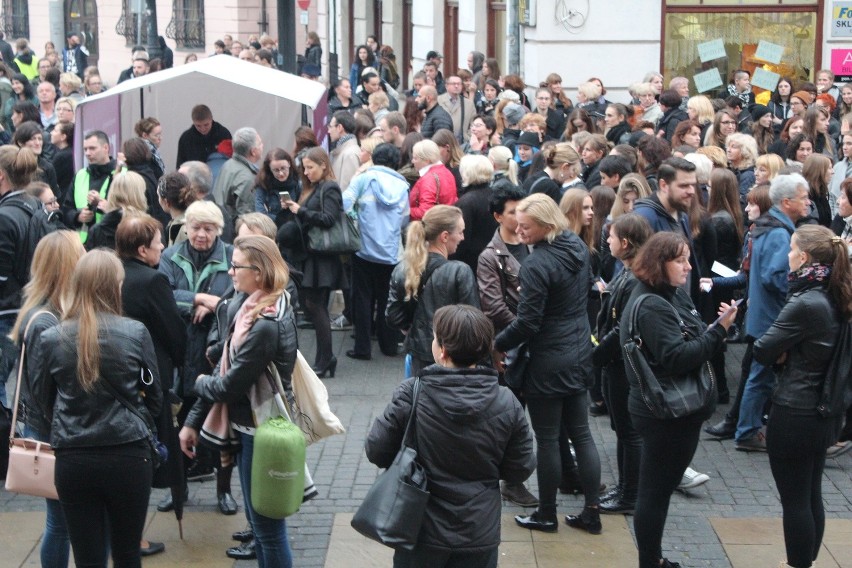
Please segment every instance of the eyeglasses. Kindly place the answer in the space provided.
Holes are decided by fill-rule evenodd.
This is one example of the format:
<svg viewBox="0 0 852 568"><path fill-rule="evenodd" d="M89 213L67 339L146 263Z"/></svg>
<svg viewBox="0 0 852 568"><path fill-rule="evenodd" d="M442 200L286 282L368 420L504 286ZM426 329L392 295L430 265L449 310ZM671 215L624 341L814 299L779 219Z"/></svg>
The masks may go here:
<svg viewBox="0 0 852 568"><path fill-rule="evenodd" d="M232 262L230 264L230 268L235 271L239 269L247 269L259 271L259 268L255 266L251 265L237 265Z"/></svg>
<svg viewBox="0 0 852 568"><path fill-rule="evenodd" d="M287 173L290 169L289 165L288 165L277 168L271 168L271 172L274 174L280 174Z"/></svg>
<svg viewBox="0 0 852 568"><path fill-rule="evenodd" d="M736 122L734 121L722 121L721 124L724 125L736 125Z"/></svg>

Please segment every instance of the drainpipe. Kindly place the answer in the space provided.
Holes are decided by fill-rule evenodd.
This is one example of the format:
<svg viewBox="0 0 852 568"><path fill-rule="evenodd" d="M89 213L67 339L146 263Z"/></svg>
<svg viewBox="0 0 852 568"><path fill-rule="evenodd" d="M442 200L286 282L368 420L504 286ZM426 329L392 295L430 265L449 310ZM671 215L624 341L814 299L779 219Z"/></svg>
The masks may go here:
<svg viewBox="0 0 852 568"><path fill-rule="evenodd" d="M518 0L509 0L507 7L508 16L507 21L507 30L508 74L512 74L521 75L520 68L520 44L521 38L520 34L519 11Z"/></svg>

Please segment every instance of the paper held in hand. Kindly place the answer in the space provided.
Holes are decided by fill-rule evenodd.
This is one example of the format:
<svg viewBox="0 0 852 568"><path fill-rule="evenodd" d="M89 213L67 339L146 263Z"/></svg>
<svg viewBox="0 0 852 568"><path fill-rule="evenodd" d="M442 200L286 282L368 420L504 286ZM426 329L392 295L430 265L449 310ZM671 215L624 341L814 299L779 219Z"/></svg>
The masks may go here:
<svg viewBox="0 0 852 568"><path fill-rule="evenodd" d="M736 276L737 272L733 270L725 265L718 262L719 261L715 261L711 267L711 272L719 276L724 277L731 277Z"/></svg>

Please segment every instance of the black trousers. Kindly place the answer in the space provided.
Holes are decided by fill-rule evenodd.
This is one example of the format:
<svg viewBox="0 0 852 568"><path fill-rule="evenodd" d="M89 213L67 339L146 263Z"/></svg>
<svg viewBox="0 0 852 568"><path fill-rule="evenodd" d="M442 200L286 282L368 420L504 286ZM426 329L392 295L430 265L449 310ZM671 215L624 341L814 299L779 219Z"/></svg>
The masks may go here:
<svg viewBox="0 0 852 568"><path fill-rule="evenodd" d="M772 474L780 495L783 512L783 525L788 565L797 568L808 568L817 557L822 541L825 524L825 515L822 497L822 480L826 457L826 449L832 440L837 421L822 418L818 415L800 415L786 406L772 405L767 426L767 447Z"/></svg>
<svg viewBox="0 0 852 568"><path fill-rule="evenodd" d="M453 552L415 547L413 551L398 550L394 553L393 568L497 568L498 547L479 552Z"/></svg>
<svg viewBox="0 0 852 568"><path fill-rule="evenodd" d="M352 268L351 312L355 335L354 350L357 355L371 356L371 344L370 337L374 313L375 315L375 331L381 352L386 355L396 355L398 341L397 332L386 324L385 314L389 293L390 279L394 266L371 262L352 254L351 258Z"/></svg>
<svg viewBox="0 0 852 568"><path fill-rule="evenodd" d="M746 351L741 362L741 375L735 399L726 415L726 419L736 424L739 418L740 405L743 398L745 387L750 370L753 357L753 349L754 339L749 337L747 341Z"/></svg>
<svg viewBox="0 0 852 568"><path fill-rule="evenodd" d="M639 556L639 568L659 568L659 562L662 557L662 539L671 497L681 480L684 471L693 458L698 444L703 415L690 416L678 419L663 420L631 414L633 425L643 439L637 500L634 519L634 526Z"/></svg>
<svg viewBox="0 0 852 568"><path fill-rule="evenodd" d="M560 450L560 438L564 426L576 452L580 479L584 494L586 506L596 506L599 501L600 471L600 458L588 425L587 396L585 390L572 395L541 397L527 396L527 403L531 424L536 437L538 465L536 469L539 489L539 511L547 518L555 517L557 491L561 481L563 472L563 462Z"/></svg>
<svg viewBox="0 0 852 568"><path fill-rule="evenodd" d="M316 340L316 350L314 367L320 369L326 368L333 358L331 323L328 308L330 293L330 288L310 288L304 287L300 290L304 311L314 325Z"/></svg>
<svg viewBox="0 0 852 568"><path fill-rule="evenodd" d="M622 361L615 361L603 369L603 395L609 410L611 425L616 434L617 440L617 460L619 477L618 481L622 489L622 499L626 502L635 502L637 494L642 444L642 438L633 426L628 407L629 385Z"/></svg>
<svg viewBox="0 0 852 568"><path fill-rule="evenodd" d="M137 568L141 566L140 547L151 489L153 471L147 442L91 449L56 451L55 480L60 502L66 519L76 566L82 568L106 567L107 550L111 550L115 568Z"/></svg>

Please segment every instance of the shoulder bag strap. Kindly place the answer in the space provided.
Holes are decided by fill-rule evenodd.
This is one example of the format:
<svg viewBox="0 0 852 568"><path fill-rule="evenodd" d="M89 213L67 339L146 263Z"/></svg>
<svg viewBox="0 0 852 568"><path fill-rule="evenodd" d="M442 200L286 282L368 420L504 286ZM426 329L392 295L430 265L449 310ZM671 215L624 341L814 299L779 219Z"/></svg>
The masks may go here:
<svg viewBox="0 0 852 568"><path fill-rule="evenodd" d="M22 338L17 377L15 396L13 407L13 412L10 435L10 439L14 439L16 431L17 418L21 389L23 370L25 358L26 346L27 337L31 326L38 317L43 314L51 314L58 322L58 318L48 310L39 310L30 319L24 331Z"/></svg>
<svg viewBox="0 0 852 568"><path fill-rule="evenodd" d="M416 416L416 405L419 393L421 389L421 381L419 375L413 379L414 381L413 392L412 396L411 409L403 436L402 445L404 447L408 446L413 448L416 452L417 448L415 418Z"/></svg>
<svg viewBox="0 0 852 568"><path fill-rule="evenodd" d="M441 188L440 180L439 176L436 173L432 172L432 174L435 180L436 186L436 199L435 203L436 205L441 204L440 201L440 186Z"/></svg>
<svg viewBox="0 0 852 568"><path fill-rule="evenodd" d="M119 403L126 408L133 414L140 419L147 429L153 434L153 429L148 418L147 418L141 413L137 407L130 403L124 396L120 394L105 376L103 376L101 382ZM145 383L144 376L146 370L143 366L141 369L142 378L141 379L144 384L150 384L150 382ZM152 376L150 380L154 380Z"/></svg>

